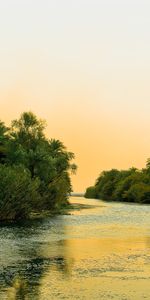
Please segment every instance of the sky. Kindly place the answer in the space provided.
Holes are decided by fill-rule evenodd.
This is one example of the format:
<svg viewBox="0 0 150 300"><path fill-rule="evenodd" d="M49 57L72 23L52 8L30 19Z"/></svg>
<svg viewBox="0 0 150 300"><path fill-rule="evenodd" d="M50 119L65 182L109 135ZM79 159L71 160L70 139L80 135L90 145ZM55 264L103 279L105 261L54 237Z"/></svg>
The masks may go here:
<svg viewBox="0 0 150 300"><path fill-rule="evenodd" d="M18 118L23 111L32 111L40 118L46 119L47 123L46 135L51 138L60 139L67 147L71 151L75 153L78 167L77 175L72 177L74 192L83 192L88 186L93 185L101 171L113 168L124 169L134 166L140 168L144 167L147 159L150 155L150 138L149 134L150 120L150 1L142 0L73 0L0 0L0 119L9 124L12 119Z"/></svg>

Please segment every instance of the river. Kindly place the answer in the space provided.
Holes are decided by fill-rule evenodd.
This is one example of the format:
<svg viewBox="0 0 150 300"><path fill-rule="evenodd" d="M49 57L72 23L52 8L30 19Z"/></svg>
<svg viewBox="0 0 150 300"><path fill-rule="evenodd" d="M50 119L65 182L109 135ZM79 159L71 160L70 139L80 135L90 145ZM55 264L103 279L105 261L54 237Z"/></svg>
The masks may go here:
<svg viewBox="0 0 150 300"><path fill-rule="evenodd" d="M39 300L68 299L94 299L107 300L111 299L120 300L135 300L150 299L150 206L146 205L127 204L119 203L108 203L98 200L71 197L70 202L74 204L74 209L70 211L70 215L56 216L40 220L28 221L18 224L3 224L0 228L0 299L4 300L25 299Z"/></svg>

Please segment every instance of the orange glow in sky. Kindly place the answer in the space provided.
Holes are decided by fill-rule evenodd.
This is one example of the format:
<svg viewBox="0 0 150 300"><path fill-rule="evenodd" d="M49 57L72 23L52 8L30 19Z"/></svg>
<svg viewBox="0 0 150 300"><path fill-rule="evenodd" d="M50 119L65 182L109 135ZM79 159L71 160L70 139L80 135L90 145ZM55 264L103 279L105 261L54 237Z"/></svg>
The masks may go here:
<svg viewBox="0 0 150 300"><path fill-rule="evenodd" d="M74 190L81 192L88 186L93 184L96 178L102 170L114 168L122 169L134 166L140 168L144 167L146 161L150 154L150 141L149 137L150 119L150 41L149 37L150 27L150 20L149 16L150 6L149 1L120 0L116 1L76 0L54 1L5 0L0 3L0 34L1 38L0 57L0 118L8 124L12 119L17 118L24 111L32 110L39 117L47 120L47 136L62 140L69 150L75 152L78 169L77 175L72 177Z"/></svg>

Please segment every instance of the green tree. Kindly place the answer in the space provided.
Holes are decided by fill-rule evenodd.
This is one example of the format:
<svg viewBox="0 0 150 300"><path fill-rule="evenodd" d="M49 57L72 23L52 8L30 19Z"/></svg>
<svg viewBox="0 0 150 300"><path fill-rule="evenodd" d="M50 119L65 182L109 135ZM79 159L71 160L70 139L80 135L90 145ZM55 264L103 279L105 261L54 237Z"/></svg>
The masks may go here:
<svg viewBox="0 0 150 300"><path fill-rule="evenodd" d="M133 167L127 170L123 170L119 171L120 170L113 169L109 171L103 171L97 179L94 187L88 187L84 196L89 198L95 196L95 198L106 200L117 201L135 202L142 203L150 203L150 192L149 194L150 188L150 160L149 158L145 169L139 170Z"/></svg>
<svg viewBox="0 0 150 300"><path fill-rule="evenodd" d="M126 192L125 193L125 197L129 200L127 201L142 203L150 203L150 186L147 185L143 183L137 183L133 185L132 185L128 191Z"/></svg>
<svg viewBox="0 0 150 300"><path fill-rule="evenodd" d="M89 187L87 188L85 193L85 197L88 198L94 199L95 198L96 199L97 198L97 194L96 187L90 186L92 187Z"/></svg>
<svg viewBox="0 0 150 300"><path fill-rule="evenodd" d="M115 169L111 169L113 170L107 171L102 172L96 181L96 182L95 186L97 190L97 194L98 198L106 200L112 200L112 194L114 193L115 187L118 181L119 171Z"/></svg>
<svg viewBox="0 0 150 300"><path fill-rule="evenodd" d="M45 121L36 119L38 118L31 112L24 112L18 120L11 121L13 122L9 130L5 127L4 123L0 122L0 148L0 164L4 163L8 168L10 176L7 178L5 170L3 168L4 176L4 182L6 177L10 184L10 188L13 198L12 202L16 205L16 212L18 211L17 205L21 199L21 194L15 194L18 187L14 185L14 193L11 187L11 181L14 177L18 180L15 167L19 170L20 179L27 181L31 186L38 182L36 189L37 197L31 202L26 200L26 208L23 210L27 212L27 207L32 210L57 209L61 208L63 205L67 205L68 201L67 199L72 190L70 174L76 172L77 167L72 161L74 158L74 154L68 151L61 141L53 139L47 139L44 133L45 125ZM15 214L15 208L13 214L8 215L18 219L19 213ZM6 192L2 192L4 185L1 191L1 200ZM24 185L24 192L22 186L21 193L24 194L26 185ZM11 212L12 207L10 204L9 208ZM20 213L21 218L24 212ZM27 192L27 197L31 198ZM29 214L28 213L24 213L24 216ZM9 189L7 185L7 191Z"/></svg>
<svg viewBox="0 0 150 300"><path fill-rule="evenodd" d="M31 180L30 173L22 167L8 166L4 165L0 165L0 219L3 220L11 219L12 220L20 219L29 217L31 211L33 206L33 203L39 201L39 195L38 190L39 186L39 182L37 179Z"/></svg>
<svg viewBox="0 0 150 300"><path fill-rule="evenodd" d="M0 121L0 163L4 163L6 159L7 153L6 155L7 150L8 134L9 127L8 129L2 121Z"/></svg>

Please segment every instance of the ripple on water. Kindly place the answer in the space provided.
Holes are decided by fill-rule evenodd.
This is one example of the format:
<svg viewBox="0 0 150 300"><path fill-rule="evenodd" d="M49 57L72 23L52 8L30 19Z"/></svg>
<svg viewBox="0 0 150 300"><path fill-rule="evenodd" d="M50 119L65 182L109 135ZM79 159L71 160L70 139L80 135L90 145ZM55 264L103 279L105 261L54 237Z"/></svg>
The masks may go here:
<svg viewBox="0 0 150 300"><path fill-rule="evenodd" d="M150 277L150 235L149 231L150 225L150 206L146 205L139 205L116 203L106 203L96 200L89 200L81 198L72 198L71 202L76 204L76 209L72 210L70 215L62 216L57 216L40 220L29 221L22 224L11 224L1 225L0 236L0 299L30 299L44 300L51 299L97 299L134 300L149 299L150 291L149 283Z"/></svg>

